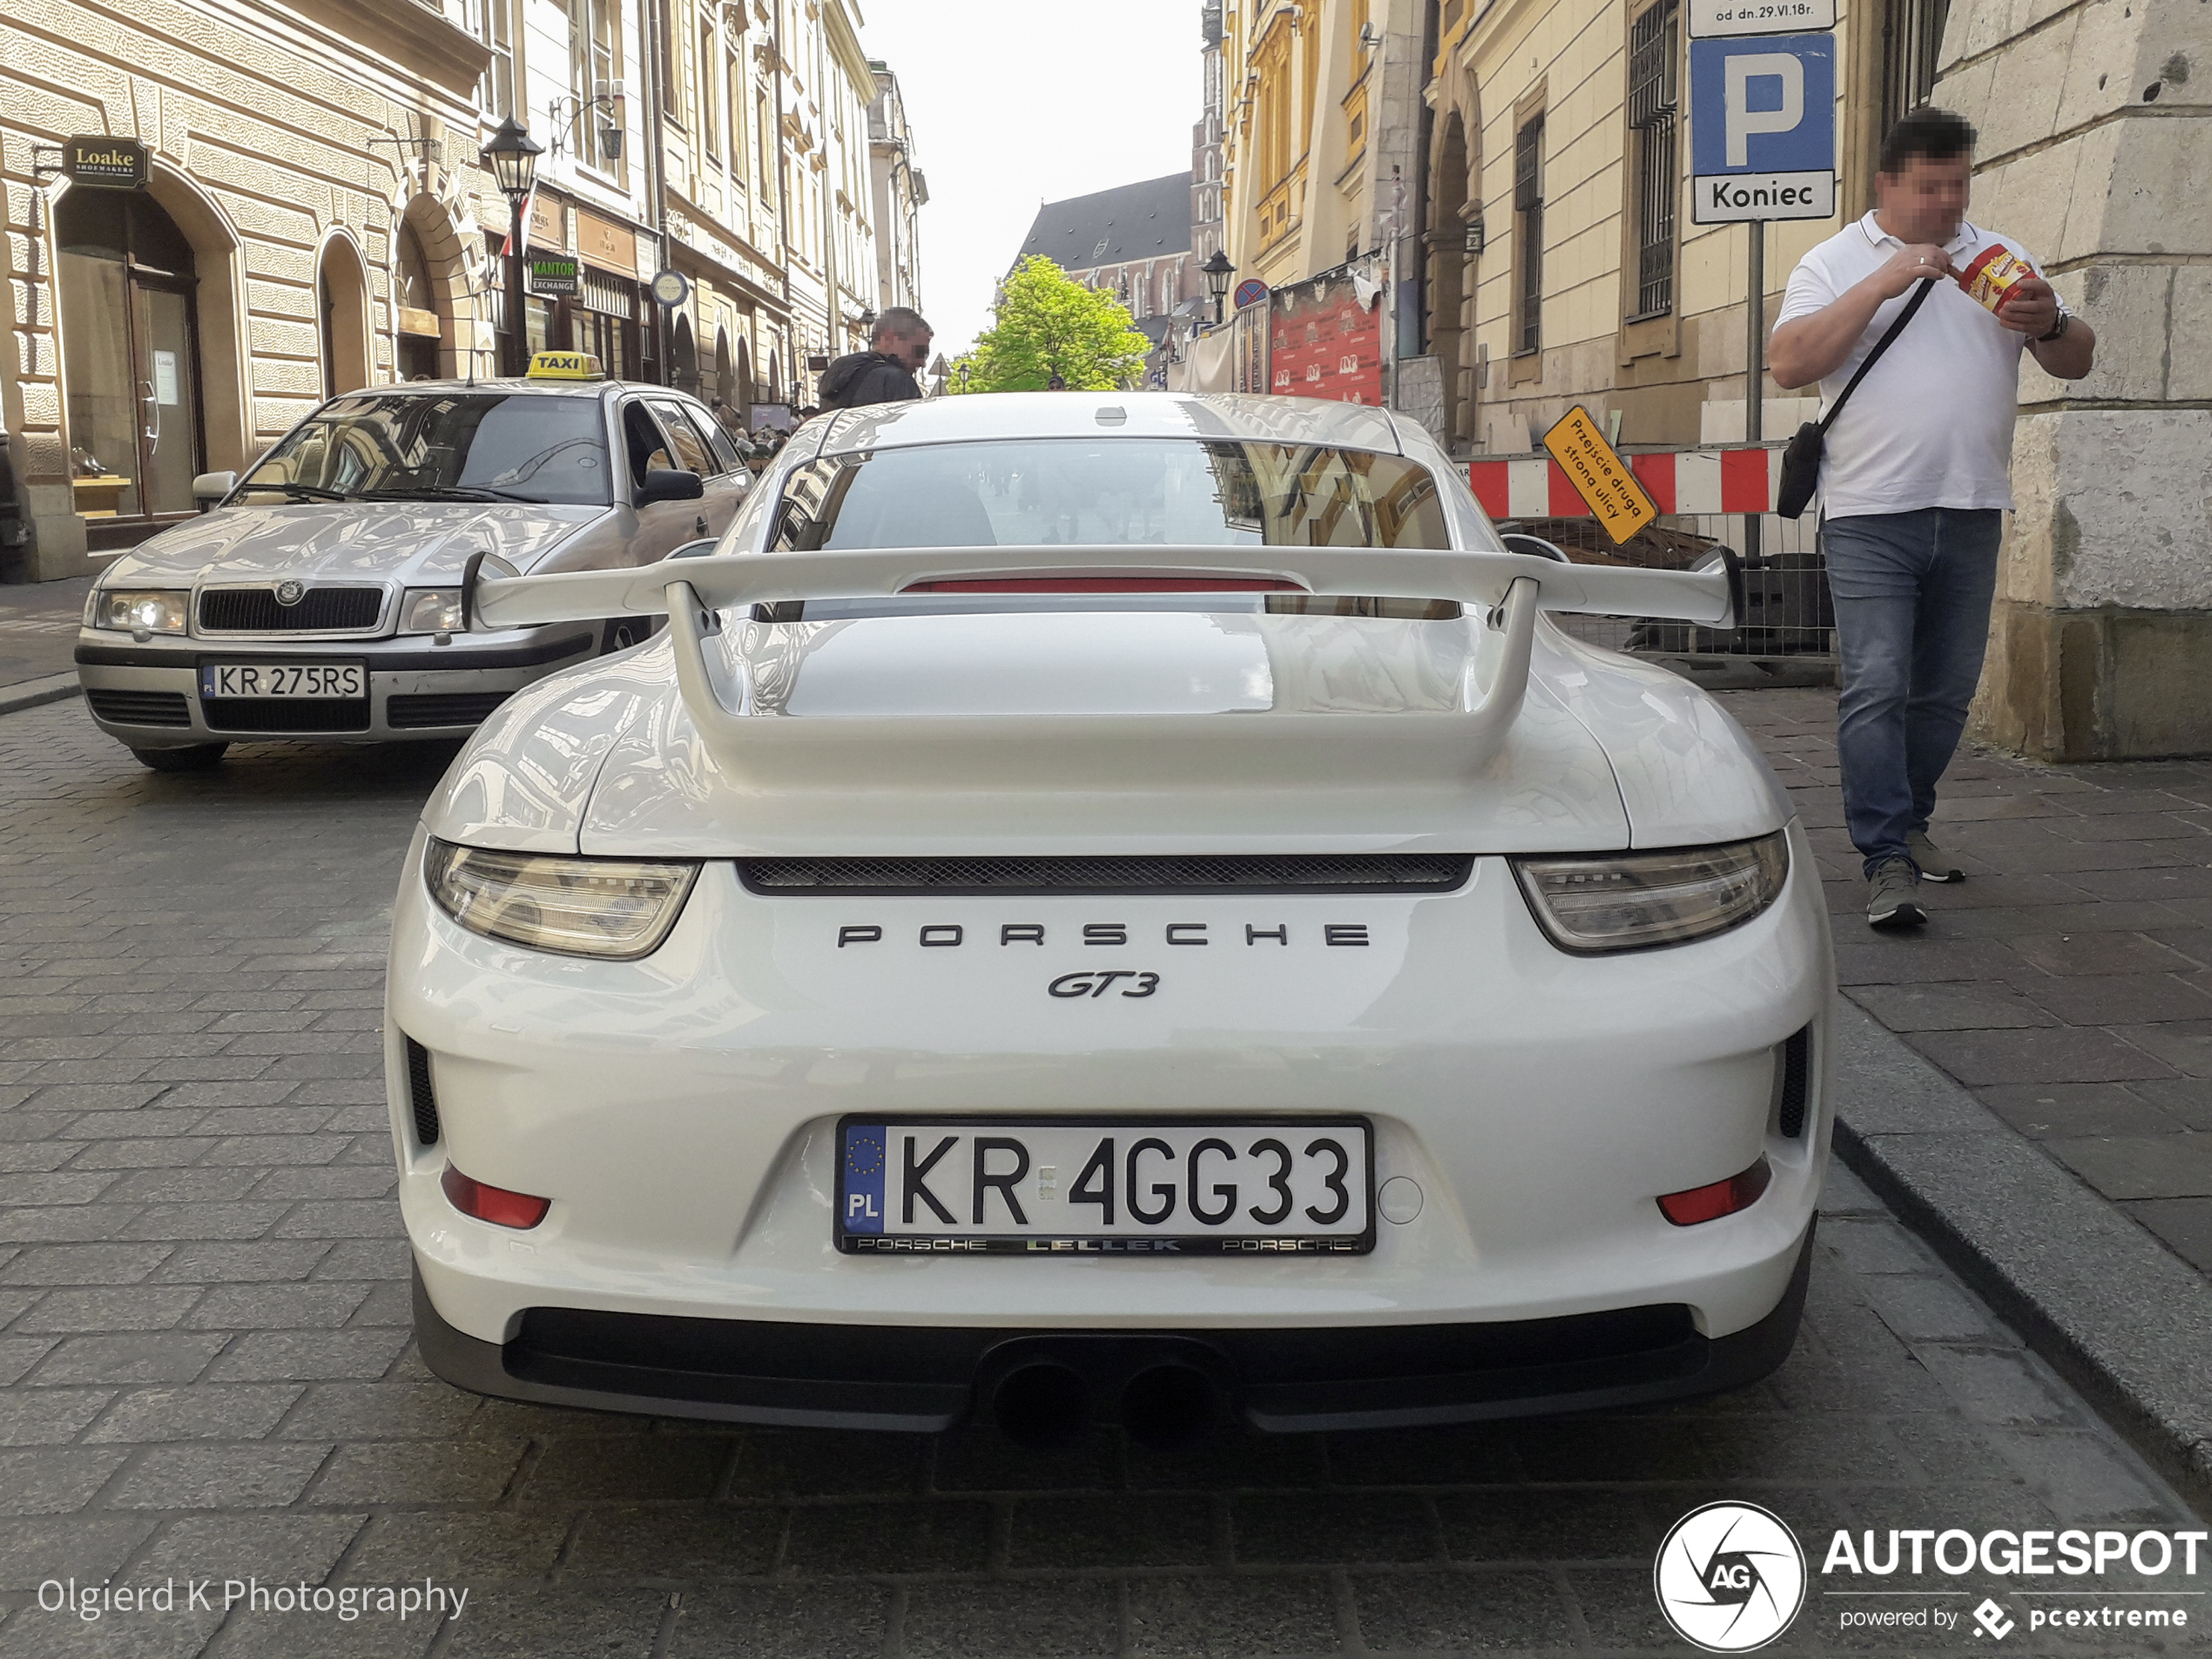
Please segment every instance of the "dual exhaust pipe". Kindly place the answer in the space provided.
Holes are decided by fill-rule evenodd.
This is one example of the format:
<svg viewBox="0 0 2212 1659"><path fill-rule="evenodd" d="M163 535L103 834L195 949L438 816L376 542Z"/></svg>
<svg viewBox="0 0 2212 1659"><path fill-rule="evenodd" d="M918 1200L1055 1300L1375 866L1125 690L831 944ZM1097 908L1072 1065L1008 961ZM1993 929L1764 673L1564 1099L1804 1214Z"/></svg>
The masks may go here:
<svg viewBox="0 0 2212 1659"><path fill-rule="evenodd" d="M1201 1343L1149 1339L1131 1343L1107 1337L1025 1340L1008 1344L988 1358L977 1397L988 1404L990 1419L1006 1437L1025 1449L1044 1451L1070 1444L1097 1422L1117 1422L1130 1438L1150 1450L1186 1451L1226 1421L1233 1383L1218 1354Z"/></svg>

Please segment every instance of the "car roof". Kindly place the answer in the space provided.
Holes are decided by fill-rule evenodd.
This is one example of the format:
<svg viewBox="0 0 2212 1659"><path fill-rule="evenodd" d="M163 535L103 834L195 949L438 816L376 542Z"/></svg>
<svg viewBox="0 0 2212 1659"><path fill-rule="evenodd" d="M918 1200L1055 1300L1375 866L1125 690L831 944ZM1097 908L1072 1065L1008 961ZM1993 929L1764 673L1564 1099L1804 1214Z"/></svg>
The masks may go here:
<svg viewBox="0 0 2212 1659"><path fill-rule="evenodd" d="M1026 438L1170 437L1221 441L1311 444L1358 450L1404 453L1396 428L1387 412L1377 407L1298 397L1161 392L1040 392L954 395L836 412L818 452L825 455L899 446Z"/></svg>
<svg viewBox="0 0 2212 1659"><path fill-rule="evenodd" d="M472 381L455 377L434 381L387 382L359 388L341 396L400 393L433 395L494 391L510 394L604 397L624 393L654 394L698 401L676 388L650 383L596 379L532 379L511 377L479 377Z"/></svg>

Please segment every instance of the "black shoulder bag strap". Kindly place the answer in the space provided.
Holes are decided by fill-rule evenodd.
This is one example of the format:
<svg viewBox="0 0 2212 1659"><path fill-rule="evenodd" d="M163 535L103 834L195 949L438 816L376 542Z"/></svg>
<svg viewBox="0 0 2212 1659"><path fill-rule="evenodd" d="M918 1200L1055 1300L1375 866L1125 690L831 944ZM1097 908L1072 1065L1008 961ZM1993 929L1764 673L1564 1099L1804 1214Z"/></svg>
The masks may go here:
<svg viewBox="0 0 2212 1659"><path fill-rule="evenodd" d="M1826 431L1838 416L1850 397L1925 301L1937 279L1922 279L1914 295L1891 324L1820 421L1804 423L1784 450L1776 511L1782 516L1794 520L1801 516L1817 489Z"/></svg>

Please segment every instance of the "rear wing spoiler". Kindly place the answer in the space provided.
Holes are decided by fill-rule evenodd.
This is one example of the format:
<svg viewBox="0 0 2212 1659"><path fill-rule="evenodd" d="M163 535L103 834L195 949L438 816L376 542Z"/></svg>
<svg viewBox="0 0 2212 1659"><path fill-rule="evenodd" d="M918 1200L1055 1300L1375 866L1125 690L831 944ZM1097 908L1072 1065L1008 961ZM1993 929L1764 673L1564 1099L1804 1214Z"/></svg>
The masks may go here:
<svg viewBox="0 0 2212 1659"><path fill-rule="evenodd" d="M910 549L717 555L667 561L641 568L504 577L483 573L473 561L468 603L473 627L496 629L670 613L671 586L688 588L691 603L714 610L785 600L887 598L928 583L1170 577L1181 587L1208 576L1240 584L1271 581L1312 595L1450 600L1495 610L1517 580L1534 583L1539 610L1690 622L1721 630L1734 627L1741 610L1733 570L1686 572L1561 563L1534 555L1440 550L1123 545L1010 549Z"/></svg>
<svg viewBox="0 0 2212 1659"><path fill-rule="evenodd" d="M1049 549L932 549L737 554L672 559L642 568L523 577L486 576L474 561L464 581L464 605L475 628L493 629L667 613L678 686L693 724L725 771L759 789L823 787L826 779L867 777L884 787L902 778L913 788L1015 791L1059 786L1096 791L1303 786L1386 776L1434 783L1483 768L1501 747L1525 699L1536 618L1543 610L1670 619L1727 629L1739 614L1736 569L1676 572L1566 563L1534 555L1447 550L1271 547L1087 546ZM722 694L729 673L709 646L721 610L788 600L890 597L928 583L1150 577L1285 587L1312 595L1450 600L1483 607L1487 617L1466 705L1457 711L1408 714L1279 711L1260 718L1207 716L766 717L752 711L749 688L730 685L739 708Z"/></svg>

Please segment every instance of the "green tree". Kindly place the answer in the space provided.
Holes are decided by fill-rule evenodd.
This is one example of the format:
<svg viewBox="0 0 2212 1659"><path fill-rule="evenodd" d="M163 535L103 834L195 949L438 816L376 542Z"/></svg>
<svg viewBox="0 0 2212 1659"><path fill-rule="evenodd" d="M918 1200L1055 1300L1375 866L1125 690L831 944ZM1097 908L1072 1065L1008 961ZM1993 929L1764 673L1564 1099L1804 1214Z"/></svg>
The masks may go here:
<svg viewBox="0 0 2212 1659"><path fill-rule="evenodd" d="M1151 342L1133 328L1130 314L1110 293L1089 289L1072 280L1049 258L1033 256L1022 260L1006 280L995 309L995 324L980 334L967 361L973 368L965 390L974 393L1046 389L1055 372L1074 390L1118 390L1137 383ZM957 368L948 381L948 390L960 390Z"/></svg>

